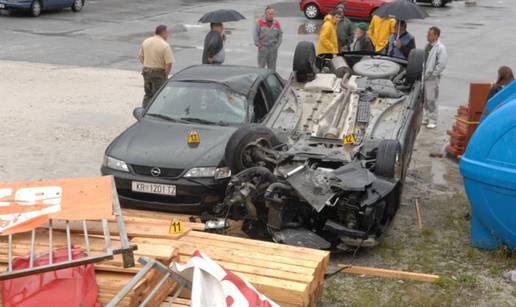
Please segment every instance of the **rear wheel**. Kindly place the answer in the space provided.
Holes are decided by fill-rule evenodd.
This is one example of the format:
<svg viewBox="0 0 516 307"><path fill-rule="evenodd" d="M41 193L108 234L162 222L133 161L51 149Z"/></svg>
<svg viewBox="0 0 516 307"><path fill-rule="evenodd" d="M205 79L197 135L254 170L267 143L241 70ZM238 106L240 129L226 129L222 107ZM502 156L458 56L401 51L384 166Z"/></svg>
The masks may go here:
<svg viewBox="0 0 516 307"><path fill-rule="evenodd" d="M36 0L32 3L31 10L31 16L36 17L37 17L41 14L42 8L42 6L40 0Z"/></svg>
<svg viewBox="0 0 516 307"><path fill-rule="evenodd" d="M446 2L443 0L432 0L431 3L432 6L435 7L442 7L446 5Z"/></svg>
<svg viewBox="0 0 516 307"><path fill-rule="evenodd" d="M395 140L382 140L379 145L376 157L375 174L379 176L396 179L398 182L394 189L385 199L385 209L384 222L386 223L392 219L397 211L398 210L401 197L403 169L403 162L400 143Z"/></svg>
<svg viewBox="0 0 516 307"><path fill-rule="evenodd" d="M315 19L319 17L320 15L320 11L317 5L311 3L307 5L306 5L304 9L304 13L307 18L310 19Z"/></svg>
<svg viewBox="0 0 516 307"><path fill-rule="evenodd" d="M78 12L82 10L84 4L83 0L74 0L74 2L72 6L73 7L71 7L74 12Z"/></svg>
<svg viewBox="0 0 516 307"><path fill-rule="evenodd" d="M408 58L408 62L406 70L406 79L407 83L411 84L418 80L422 79L424 65L425 59L425 54L424 50L418 49L413 49L409 54Z"/></svg>
<svg viewBox="0 0 516 307"><path fill-rule="evenodd" d="M294 55L293 64L293 70L296 74L296 78L298 82L304 82L308 80L307 76L313 74L317 73L316 60L316 56L315 47L312 42L302 41L297 44Z"/></svg>

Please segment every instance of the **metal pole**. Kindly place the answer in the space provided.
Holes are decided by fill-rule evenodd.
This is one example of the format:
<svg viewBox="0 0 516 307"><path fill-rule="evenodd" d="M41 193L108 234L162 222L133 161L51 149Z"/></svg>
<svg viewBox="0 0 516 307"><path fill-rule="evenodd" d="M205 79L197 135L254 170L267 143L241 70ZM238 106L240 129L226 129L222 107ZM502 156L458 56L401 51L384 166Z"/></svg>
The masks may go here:
<svg viewBox="0 0 516 307"><path fill-rule="evenodd" d="M31 233L31 243L30 250L29 263L29 267L32 268L33 266L34 259L35 253L35 246L36 232L34 228Z"/></svg>
<svg viewBox="0 0 516 307"><path fill-rule="evenodd" d="M53 221L51 218L49 221L49 265L52 265L53 263Z"/></svg>
<svg viewBox="0 0 516 307"><path fill-rule="evenodd" d="M88 232L86 220L83 220L83 227L84 237L86 248L86 252L89 257L90 254L90 244L88 234Z"/></svg>
<svg viewBox="0 0 516 307"><path fill-rule="evenodd" d="M159 282L152 290L150 293L145 299L139 306L140 307L145 307L152 299L157 293L167 280L171 274L170 273L166 273Z"/></svg>
<svg viewBox="0 0 516 307"><path fill-rule="evenodd" d="M66 228L67 244L68 260L71 261L72 261L71 241L70 229L70 225L69 220L66 220Z"/></svg>
<svg viewBox="0 0 516 307"><path fill-rule="evenodd" d="M134 267L135 265L133 250L130 247L124 221L115 183L114 178L112 178L112 184L113 210L117 223L121 245L122 249L127 250L122 253L123 264L124 268Z"/></svg>
<svg viewBox="0 0 516 307"><path fill-rule="evenodd" d="M110 253L112 249L111 239L110 235L109 224L107 219L102 219L102 226L104 235L105 243L105 251L108 253Z"/></svg>
<svg viewBox="0 0 516 307"><path fill-rule="evenodd" d="M147 273L153 267L154 263L154 262L150 261L152 262L147 262L143 268L125 285L122 289L106 306L107 307L113 307L118 306L118 305L122 300L132 289Z"/></svg>

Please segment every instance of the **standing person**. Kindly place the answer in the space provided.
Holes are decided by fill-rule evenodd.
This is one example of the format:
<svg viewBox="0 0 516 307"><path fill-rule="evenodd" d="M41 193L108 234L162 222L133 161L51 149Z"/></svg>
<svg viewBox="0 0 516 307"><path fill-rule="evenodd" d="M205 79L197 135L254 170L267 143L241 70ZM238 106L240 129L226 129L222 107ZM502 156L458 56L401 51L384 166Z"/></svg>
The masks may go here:
<svg viewBox="0 0 516 307"><path fill-rule="evenodd" d="M486 101L482 116L482 120L498 107L498 105L489 105L489 100L499 92L506 86L514 81L514 76L513 72L510 67L506 66L501 66L498 70L498 75L496 83L492 84L491 88Z"/></svg>
<svg viewBox="0 0 516 307"><path fill-rule="evenodd" d="M283 33L279 21L275 20L275 9L271 6L267 6L264 13L264 16L258 19L255 31L253 36L255 45L258 49L258 63L259 67L264 68L266 67L272 70L276 70L276 66L278 53L278 49L282 42Z"/></svg>
<svg viewBox="0 0 516 307"><path fill-rule="evenodd" d="M444 45L440 40L441 30L437 27L433 26L428 30L427 37L428 43L425 49L426 65L424 90L425 98L424 107L425 111L425 115L423 120L423 124L427 124L427 128L434 129L437 127L438 113L438 108L437 101L439 94L439 84L441 76L446 66L448 58L446 49Z"/></svg>
<svg viewBox="0 0 516 307"><path fill-rule="evenodd" d="M346 8L344 4L340 3L335 7L337 14L342 15L341 19L337 25L337 31L339 50L341 52L349 52L351 48L351 45L353 41L353 23L345 16L344 12Z"/></svg>
<svg viewBox="0 0 516 307"><path fill-rule="evenodd" d="M396 20L393 18L382 18L374 14L369 25L368 35L372 42L374 46L376 53L381 54L386 54L388 46L390 36L395 32L395 28Z"/></svg>
<svg viewBox="0 0 516 307"><path fill-rule="evenodd" d="M204 46L202 58L202 64L223 64L225 60L225 53L224 44L225 38L224 31L224 27L222 23L211 23L210 26L211 29L206 36L204 42Z"/></svg>
<svg viewBox="0 0 516 307"><path fill-rule="evenodd" d="M413 35L406 31L407 27L406 21L402 20L396 23L396 31L391 36L389 40L388 50L387 55L403 59L407 59L409 54L412 49L416 48L415 39Z"/></svg>
<svg viewBox="0 0 516 307"><path fill-rule="evenodd" d="M354 36L355 34L355 39L352 45L351 50L351 51L356 52L368 52L373 53L374 51L374 47L370 39L369 38L367 33L368 29L367 23L363 22L361 22L356 25Z"/></svg>
<svg viewBox="0 0 516 307"><path fill-rule="evenodd" d="M331 12L331 13L325 16L323 24L320 31L319 39L316 50L318 55L323 55L327 57L332 57L334 55L339 53L339 49L337 35L336 25L341 20L341 16L335 12Z"/></svg>
<svg viewBox="0 0 516 307"><path fill-rule="evenodd" d="M165 83L171 71L175 60L170 46L167 42L168 36L168 31L166 25L158 25L155 30L155 35L143 41L139 50L138 58L143 65L143 69L142 73L144 81L144 89L145 93L142 104L145 109L149 101L160 87Z"/></svg>

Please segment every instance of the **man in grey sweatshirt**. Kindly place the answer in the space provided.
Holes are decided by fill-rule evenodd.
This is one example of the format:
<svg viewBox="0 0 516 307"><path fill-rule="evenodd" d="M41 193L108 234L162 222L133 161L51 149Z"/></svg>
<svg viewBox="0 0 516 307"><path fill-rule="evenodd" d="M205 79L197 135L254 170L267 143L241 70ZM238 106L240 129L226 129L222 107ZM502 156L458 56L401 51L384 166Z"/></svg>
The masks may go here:
<svg viewBox="0 0 516 307"><path fill-rule="evenodd" d="M438 113L438 106L437 102L439 94L439 84L441 76L446 67L448 59L446 48L440 40L441 30L437 27L432 27L428 30L427 37L428 43L425 49L426 69L424 74L425 80L424 89L425 95L424 110L425 112L423 122L430 129L434 129L437 127Z"/></svg>
<svg viewBox="0 0 516 307"><path fill-rule="evenodd" d="M282 42L282 37L283 33L279 21L274 19L275 11L273 7L269 6L265 10L265 15L258 19L254 33L254 43L258 50L258 66L264 68L266 67L273 70L276 70L276 65L278 53L278 49Z"/></svg>

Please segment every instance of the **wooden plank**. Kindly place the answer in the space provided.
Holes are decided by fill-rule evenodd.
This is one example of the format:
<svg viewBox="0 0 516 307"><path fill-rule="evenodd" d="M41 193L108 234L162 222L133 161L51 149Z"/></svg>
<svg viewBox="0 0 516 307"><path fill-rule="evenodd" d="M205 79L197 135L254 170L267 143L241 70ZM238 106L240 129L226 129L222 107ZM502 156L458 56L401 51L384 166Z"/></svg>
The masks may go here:
<svg viewBox="0 0 516 307"><path fill-rule="evenodd" d="M359 266L347 266L342 264L338 267L345 267L343 272L373 276L390 278L415 280L429 282L433 282L440 277L438 275L418 273L402 271L376 268Z"/></svg>

